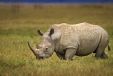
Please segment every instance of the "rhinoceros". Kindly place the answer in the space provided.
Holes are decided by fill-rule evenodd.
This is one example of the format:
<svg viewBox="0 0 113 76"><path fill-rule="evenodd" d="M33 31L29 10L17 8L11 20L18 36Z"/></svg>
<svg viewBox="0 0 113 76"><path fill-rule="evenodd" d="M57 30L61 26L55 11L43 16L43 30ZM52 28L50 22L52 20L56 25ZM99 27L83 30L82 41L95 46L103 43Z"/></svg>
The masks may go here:
<svg viewBox="0 0 113 76"><path fill-rule="evenodd" d="M103 28L97 25L92 24L85 22L82 23L74 24L60 23L62 24L53 24L49 29L47 32L43 33L39 30L38 29L38 34L42 36L43 39L41 43L35 48L32 47L30 42L28 42L28 45L29 47L32 51L38 60L39 59L43 59L51 57L53 54L55 52L57 56L61 59L68 60L72 60L75 55L78 56L84 56L88 55L92 53L95 53L95 57L98 58L106 58L108 57L106 53L105 54L105 49L108 45L108 48L109 50L110 48L108 44L109 43L109 39L108 34Z"/></svg>

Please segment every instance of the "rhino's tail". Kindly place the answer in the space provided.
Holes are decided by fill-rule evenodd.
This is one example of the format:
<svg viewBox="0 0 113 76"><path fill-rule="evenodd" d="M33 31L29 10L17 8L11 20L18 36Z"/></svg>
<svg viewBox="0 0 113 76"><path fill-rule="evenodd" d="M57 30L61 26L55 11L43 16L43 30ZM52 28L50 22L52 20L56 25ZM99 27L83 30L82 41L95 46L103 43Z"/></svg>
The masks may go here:
<svg viewBox="0 0 113 76"><path fill-rule="evenodd" d="M110 52L111 49L109 45L108 44L108 49Z"/></svg>

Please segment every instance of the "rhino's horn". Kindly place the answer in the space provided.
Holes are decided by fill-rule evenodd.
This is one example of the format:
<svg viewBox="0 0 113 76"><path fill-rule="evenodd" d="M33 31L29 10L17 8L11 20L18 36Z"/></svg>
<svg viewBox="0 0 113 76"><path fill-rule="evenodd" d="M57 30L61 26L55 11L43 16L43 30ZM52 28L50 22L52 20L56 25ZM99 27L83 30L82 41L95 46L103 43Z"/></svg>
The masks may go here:
<svg viewBox="0 0 113 76"><path fill-rule="evenodd" d="M27 42L30 49L33 53L35 56L36 56L38 52L37 53L38 49L31 47L30 42Z"/></svg>

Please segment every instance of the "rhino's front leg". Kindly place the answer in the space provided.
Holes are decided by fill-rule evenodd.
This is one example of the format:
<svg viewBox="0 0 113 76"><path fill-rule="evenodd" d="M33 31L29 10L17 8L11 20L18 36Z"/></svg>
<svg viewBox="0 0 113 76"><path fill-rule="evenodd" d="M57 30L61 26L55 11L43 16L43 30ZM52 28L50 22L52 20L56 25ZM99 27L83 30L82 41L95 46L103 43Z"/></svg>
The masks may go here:
<svg viewBox="0 0 113 76"><path fill-rule="evenodd" d="M67 50L66 48L65 56L65 60L72 60L73 57L76 53L76 49L72 48L68 48Z"/></svg>

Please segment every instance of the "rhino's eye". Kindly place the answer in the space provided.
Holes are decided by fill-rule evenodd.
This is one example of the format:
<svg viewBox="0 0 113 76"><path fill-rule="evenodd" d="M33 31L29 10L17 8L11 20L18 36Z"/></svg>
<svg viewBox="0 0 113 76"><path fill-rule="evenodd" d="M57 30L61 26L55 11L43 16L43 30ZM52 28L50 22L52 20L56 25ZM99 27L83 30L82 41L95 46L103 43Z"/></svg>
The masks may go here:
<svg viewBox="0 0 113 76"><path fill-rule="evenodd" d="M48 53L48 50L47 52L48 48L45 48L45 49L44 53Z"/></svg>
<svg viewBox="0 0 113 76"><path fill-rule="evenodd" d="M44 49L48 50L48 47L47 47Z"/></svg>

